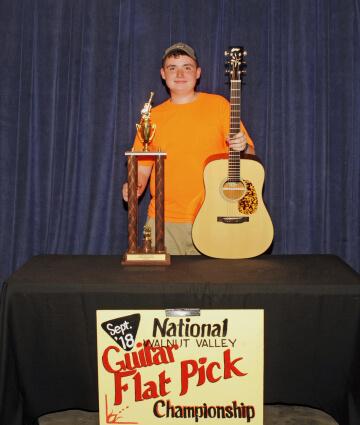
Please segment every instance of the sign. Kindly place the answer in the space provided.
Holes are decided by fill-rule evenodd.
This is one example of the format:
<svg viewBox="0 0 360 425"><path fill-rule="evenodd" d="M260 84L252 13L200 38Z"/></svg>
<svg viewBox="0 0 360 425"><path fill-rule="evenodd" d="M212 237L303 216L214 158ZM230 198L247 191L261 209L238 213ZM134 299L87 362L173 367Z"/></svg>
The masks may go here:
<svg viewBox="0 0 360 425"><path fill-rule="evenodd" d="M165 424L218 424L220 420L227 424L263 425L263 310L201 310L197 316L187 316L187 310L174 311L181 316L174 316L167 310L98 310L97 317L99 395L99 424L142 424L146 425Z"/></svg>

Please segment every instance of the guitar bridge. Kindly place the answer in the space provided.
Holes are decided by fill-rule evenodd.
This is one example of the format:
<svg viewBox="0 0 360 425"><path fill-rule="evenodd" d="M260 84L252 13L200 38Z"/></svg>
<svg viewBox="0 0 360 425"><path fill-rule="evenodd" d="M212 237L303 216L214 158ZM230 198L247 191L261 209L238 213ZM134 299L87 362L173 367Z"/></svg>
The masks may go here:
<svg viewBox="0 0 360 425"><path fill-rule="evenodd" d="M221 222L227 224L236 224L245 222L249 222L249 217L243 216L239 217L223 216L218 216L217 219L218 222Z"/></svg>

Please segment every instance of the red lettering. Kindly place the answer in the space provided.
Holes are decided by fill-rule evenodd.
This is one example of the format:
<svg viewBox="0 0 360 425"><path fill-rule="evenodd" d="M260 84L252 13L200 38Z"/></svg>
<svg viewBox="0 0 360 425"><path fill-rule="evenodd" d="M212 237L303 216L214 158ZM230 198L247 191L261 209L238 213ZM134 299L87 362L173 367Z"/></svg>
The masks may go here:
<svg viewBox="0 0 360 425"><path fill-rule="evenodd" d="M118 347L114 346L108 346L104 351L104 352L102 356L102 363L104 367L108 372L112 373L116 373L118 370L113 369L109 361L109 353L112 349L113 350L118 353L120 350Z"/></svg>
<svg viewBox="0 0 360 425"><path fill-rule="evenodd" d="M171 382L171 378L167 378L166 375L165 371L164 371L159 374L159 388L160 396L164 397L165 396L170 393L168 392L170 391L166 391L166 385Z"/></svg>
<svg viewBox="0 0 360 425"><path fill-rule="evenodd" d="M189 379L194 376L196 375L198 369L196 360L187 360L181 362L181 390L180 395L185 395L188 391Z"/></svg>
<svg viewBox="0 0 360 425"><path fill-rule="evenodd" d="M237 376L244 376L248 373L244 373L235 367L235 363L243 359L242 357L236 358L232 361L230 359L230 349L224 351L223 355L224 361L224 379L228 379L232 377L232 372Z"/></svg>
<svg viewBox="0 0 360 425"><path fill-rule="evenodd" d="M136 373L133 379L134 379L135 389L135 401L141 401L153 398L157 398L159 395L157 391L157 386L155 382L153 381L149 381L143 384L145 388L143 392L142 385L141 375L139 371L138 373Z"/></svg>
<svg viewBox="0 0 360 425"><path fill-rule="evenodd" d="M122 384L122 378L125 377L135 374L135 370L131 371L119 372L114 373L114 383L115 389L114 404L119 406L122 402L123 396L123 392L124 392L128 390L128 384Z"/></svg>
<svg viewBox="0 0 360 425"><path fill-rule="evenodd" d="M220 370L221 368L220 364L217 362L211 362L207 368L206 373L207 380L212 383L214 383L220 380L222 376L218 376L216 379L213 374L213 370L215 367Z"/></svg>
<svg viewBox="0 0 360 425"><path fill-rule="evenodd" d="M165 370L158 375L158 383L152 380L148 381L143 384L142 381L142 377L140 372L136 373L133 378L134 382L135 396L135 401L140 401L147 400L153 398L157 398L160 396L164 396L170 393L166 391L166 385L172 380L166 377Z"/></svg>
<svg viewBox="0 0 360 425"><path fill-rule="evenodd" d="M180 395L182 396L188 392L190 380L195 377L197 378L197 386L201 386L206 382L214 383L218 381L222 378L225 379L229 379L236 375L240 377L248 374L244 373L237 368L236 363L237 363L244 358L240 357L231 360L230 353L231 355L230 349L224 351L223 356L223 366L218 362L211 362L206 366L207 357L201 357L198 361L192 360L186 360L181 362L181 390ZM217 369L220 373L216 374L214 369ZM221 373L221 368L224 371Z"/></svg>

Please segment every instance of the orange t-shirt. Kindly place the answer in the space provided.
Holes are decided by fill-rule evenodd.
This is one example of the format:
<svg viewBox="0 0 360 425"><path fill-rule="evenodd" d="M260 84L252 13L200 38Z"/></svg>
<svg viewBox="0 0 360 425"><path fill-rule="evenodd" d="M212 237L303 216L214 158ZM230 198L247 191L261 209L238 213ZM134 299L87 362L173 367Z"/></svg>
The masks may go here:
<svg viewBox="0 0 360 425"><path fill-rule="evenodd" d="M199 92L195 102L184 104L173 104L169 99L151 110L151 122L156 125L155 136L150 146L150 150L156 151L160 150L167 153L164 163L165 185L164 201L165 221L170 222L194 222L195 214L203 198L204 193L203 178L203 171L206 160L209 156L220 153L225 153L229 150L225 142L229 132L230 112L229 102L223 96ZM150 217L155 217L155 171L153 167L150 180L151 199L148 211ZM142 147L140 140L136 137L133 149L141 151ZM254 145L242 124L241 129L246 136L249 144ZM152 165L153 161L139 159L139 164L146 165Z"/></svg>

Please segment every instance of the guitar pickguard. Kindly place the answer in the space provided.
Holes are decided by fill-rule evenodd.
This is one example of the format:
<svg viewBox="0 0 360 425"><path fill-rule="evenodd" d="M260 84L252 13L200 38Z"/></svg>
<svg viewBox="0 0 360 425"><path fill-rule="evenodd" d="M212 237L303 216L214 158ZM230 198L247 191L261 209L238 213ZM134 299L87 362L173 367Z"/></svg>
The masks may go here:
<svg viewBox="0 0 360 425"><path fill-rule="evenodd" d="M247 189L245 194L238 202L238 209L241 214L243 214L250 215L255 213L258 207L258 200L254 185L249 181L247 180L242 180L244 181L246 185L246 189Z"/></svg>

